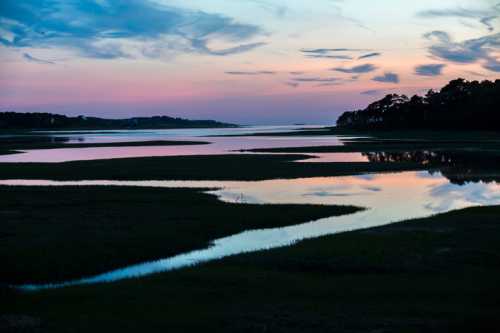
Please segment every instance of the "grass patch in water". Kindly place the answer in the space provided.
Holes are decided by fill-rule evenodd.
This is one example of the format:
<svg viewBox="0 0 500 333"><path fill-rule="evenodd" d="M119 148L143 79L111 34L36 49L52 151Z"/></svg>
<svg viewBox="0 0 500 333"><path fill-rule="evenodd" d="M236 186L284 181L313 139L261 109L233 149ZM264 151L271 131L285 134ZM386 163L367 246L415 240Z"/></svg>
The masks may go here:
<svg viewBox="0 0 500 333"><path fill-rule="evenodd" d="M424 168L415 163L371 163L365 162L347 163L294 163L294 161L308 158L308 155L237 155L188 156L164 157L129 158L67 162L59 163L0 163L0 179L41 179L64 180L101 179L126 180L244 180L287 179L309 177L353 175L374 172L420 170Z"/></svg>
<svg viewBox="0 0 500 333"><path fill-rule="evenodd" d="M13 284L62 281L100 273L133 264L168 257L188 251L207 247L210 241L251 229L278 227L297 224L325 217L356 212L358 208L349 206L297 205L268 205L234 204L221 202L213 195L201 193L201 190L127 187L20 187L0 186L0 260L3 266L0 283Z"/></svg>
<svg viewBox="0 0 500 333"><path fill-rule="evenodd" d="M123 147L146 146L172 146L195 145L209 144L209 142L199 141L163 141L165 140L147 141L121 142L89 143L65 143L68 139L57 137L55 138L47 136L23 136L19 137L9 137L0 139L0 143L3 147L0 151L0 155L20 153L21 150L50 149L67 148L88 148L111 147Z"/></svg>

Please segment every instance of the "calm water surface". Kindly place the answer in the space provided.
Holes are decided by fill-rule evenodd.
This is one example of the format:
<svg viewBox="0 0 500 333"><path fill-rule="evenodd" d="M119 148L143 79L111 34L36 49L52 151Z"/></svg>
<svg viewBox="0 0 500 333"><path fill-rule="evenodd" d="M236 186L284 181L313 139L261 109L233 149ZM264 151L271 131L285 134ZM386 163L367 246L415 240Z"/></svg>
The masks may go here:
<svg viewBox="0 0 500 333"><path fill-rule="evenodd" d="M342 232L370 228L408 219L423 217L456 209L475 206L500 204L500 185L494 182L490 183L478 182L461 185L453 184L439 173L433 174L426 172L405 172L401 173L371 174L361 176L314 178L241 182L235 181L81 181L62 182L45 180L10 180L0 181L0 185L25 186L113 186L217 188L211 192L225 202L240 203L269 204L319 204L364 206L366 210L354 214L337 217L330 217L298 225L260 230L250 230L224 238L214 240L207 248L194 251L152 262L148 262L77 280L51 284L20 286L26 290L36 290L86 284L111 282L131 278L135 278L190 266L234 255L288 246L305 239L310 239Z"/></svg>
<svg viewBox="0 0 500 333"><path fill-rule="evenodd" d="M122 147L65 148L51 149L23 150L21 154L0 155L0 163L35 162L56 163L61 162L118 158L201 155L235 154L239 150L261 148L320 146L329 146L342 145L340 138L336 136L315 136L272 137L271 133L298 131L306 127L303 126L263 126L257 127L214 129L186 129L164 130L133 130L99 131L41 132L54 137L67 138L69 143L93 143L144 142L144 146ZM368 158L358 153L308 154L319 157L306 162L367 162ZM148 146L146 141L159 141L157 140L180 141L199 141L210 142L210 144L201 145L175 146ZM267 132L271 136L261 137L252 136L236 137L211 137L215 135L241 135ZM312 125L308 128L317 128Z"/></svg>

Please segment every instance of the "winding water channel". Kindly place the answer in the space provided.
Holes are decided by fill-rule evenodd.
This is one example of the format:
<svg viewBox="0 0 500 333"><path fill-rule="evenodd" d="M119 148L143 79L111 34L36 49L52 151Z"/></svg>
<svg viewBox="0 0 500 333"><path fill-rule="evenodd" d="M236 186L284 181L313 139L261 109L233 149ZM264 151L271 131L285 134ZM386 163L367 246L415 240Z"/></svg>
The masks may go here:
<svg viewBox="0 0 500 333"><path fill-rule="evenodd" d="M0 185L21 186L116 186L181 188L217 188L209 191L221 200L234 203L273 204L310 204L353 205L367 208L355 214L327 218L291 226L258 230L249 230L227 237L213 240L209 247L155 261L142 263L92 276L59 283L15 286L25 290L36 290L97 283L106 283L149 275L195 265L239 254L259 251L288 246L300 241L338 233L380 226L408 219L424 217L467 207L500 204L500 185L494 182L488 183L482 182L468 183L460 185L454 184L438 172L434 174L424 172L387 173L345 177L310 178L286 180L252 181L248 182L232 181L72 181L63 182L46 180L0 180Z"/></svg>

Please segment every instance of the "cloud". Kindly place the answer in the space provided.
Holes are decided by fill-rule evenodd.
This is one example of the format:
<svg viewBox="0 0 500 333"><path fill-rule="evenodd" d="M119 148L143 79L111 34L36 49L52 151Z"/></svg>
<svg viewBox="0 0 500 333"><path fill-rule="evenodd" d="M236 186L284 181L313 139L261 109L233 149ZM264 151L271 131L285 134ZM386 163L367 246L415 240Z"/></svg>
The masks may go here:
<svg viewBox="0 0 500 333"><path fill-rule="evenodd" d="M292 71L288 73L291 75L302 75L306 72L298 71Z"/></svg>
<svg viewBox="0 0 500 333"><path fill-rule="evenodd" d="M368 191L373 192L381 192L383 189L381 187L373 186L362 186L362 188Z"/></svg>
<svg viewBox="0 0 500 333"><path fill-rule="evenodd" d="M225 74L232 75L242 75L246 76L263 75L274 75L277 73L273 71L226 71Z"/></svg>
<svg viewBox="0 0 500 333"><path fill-rule="evenodd" d="M210 48L206 46L206 41L199 41L204 44L199 44L198 50L203 52L200 53L203 53L216 56L223 56L237 54L246 52L265 45L268 43L266 43L261 42L248 44L240 45L230 48L216 50L210 49Z"/></svg>
<svg viewBox="0 0 500 333"><path fill-rule="evenodd" d="M500 72L500 61L496 60L498 59L489 59L482 67L486 69L495 72Z"/></svg>
<svg viewBox="0 0 500 333"><path fill-rule="evenodd" d="M360 92L360 94L365 95L373 96L375 95L379 95L385 92L385 90L375 89L371 89L373 90L368 90Z"/></svg>
<svg viewBox="0 0 500 333"><path fill-rule="evenodd" d="M491 22L497 19L498 19L499 16L487 16L489 17L484 17L480 19L480 22L484 25L488 27L488 31L492 32L496 29L495 28Z"/></svg>
<svg viewBox="0 0 500 333"><path fill-rule="evenodd" d="M289 8L283 5L279 5L275 4L270 1L258 0L246 0L253 3L254 3L265 10L270 12L274 14L276 16L280 18L284 17L288 12Z"/></svg>
<svg viewBox="0 0 500 333"><path fill-rule="evenodd" d="M358 57L358 60L369 58L381 56L381 53L377 52L372 52L374 53L370 53L362 55Z"/></svg>
<svg viewBox="0 0 500 333"><path fill-rule="evenodd" d="M332 59L346 60L350 60L354 59L350 56L344 55L337 55L319 54L310 54L305 56L309 58L314 58L319 59L317 58Z"/></svg>
<svg viewBox="0 0 500 333"><path fill-rule="evenodd" d="M438 76L442 74L442 70L444 69L446 65L444 64L428 64L424 65L416 66L415 70L415 74L421 76Z"/></svg>
<svg viewBox="0 0 500 333"><path fill-rule="evenodd" d="M23 56L24 59L30 62L38 63L39 64L47 64L54 65L55 63L55 62L38 58L31 55L27 53L24 53Z"/></svg>
<svg viewBox="0 0 500 333"><path fill-rule="evenodd" d="M0 38L0 45L16 48L56 48L73 50L81 56L101 59L130 58L137 54L148 57L158 57L167 52L184 52L223 56L245 52L265 44L261 42L244 44L240 42L265 34L258 26L240 23L226 16L162 5L150 0L85 0L77 1L55 0L2 1L0 15L0 29L5 32ZM208 45L215 41L237 44L224 49L212 49Z"/></svg>
<svg viewBox="0 0 500 333"><path fill-rule="evenodd" d="M466 71L466 73L471 75L481 77L486 78L489 76L487 75L486 74L473 71Z"/></svg>
<svg viewBox="0 0 500 333"><path fill-rule="evenodd" d="M329 78L313 77L302 77L298 78L294 78L293 81L300 82L317 82L326 83L337 82L341 80L340 78L333 77Z"/></svg>
<svg viewBox="0 0 500 333"><path fill-rule="evenodd" d="M315 49L303 49L299 50L308 58L323 59L334 59L347 60L351 60L354 58L348 55L331 54L334 53L341 52L345 52L362 51L357 49L337 48L319 48Z"/></svg>
<svg viewBox="0 0 500 333"><path fill-rule="evenodd" d="M316 85L316 87L323 87L334 86L338 86L343 84L343 82L324 82L326 83L321 83Z"/></svg>
<svg viewBox="0 0 500 333"><path fill-rule="evenodd" d="M343 0L330 0L330 3L334 6L332 6L336 11L338 13L336 13L339 18L351 23L358 27L369 31L374 32L374 31L364 24L359 20L349 16L344 15L343 12L342 3L343 5Z"/></svg>
<svg viewBox="0 0 500 333"><path fill-rule="evenodd" d="M482 47L483 43L476 40L470 40L460 43L455 43L447 33L442 31L434 31L424 35L425 38L434 42L429 48L430 53L436 57L450 61L460 63L473 63L485 56L485 52Z"/></svg>
<svg viewBox="0 0 500 333"><path fill-rule="evenodd" d="M292 78L290 82L298 83L316 83L315 87L337 86L345 84L356 81L356 79L354 78L347 78L349 79L334 77L295 77L297 78Z"/></svg>
<svg viewBox="0 0 500 333"><path fill-rule="evenodd" d="M430 188L430 194L433 199L432 203L427 204L428 208L435 210L437 212L441 212L462 205L466 202L478 205L486 204L500 200L500 195L493 185L482 182L470 183L465 186L458 185L450 183L447 183Z"/></svg>
<svg viewBox="0 0 500 333"><path fill-rule="evenodd" d="M360 65L349 68L341 67L333 68L330 70L344 73L359 74L367 73L375 71L378 68L372 64L363 64L365 65Z"/></svg>
<svg viewBox="0 0 500 333"><path fill-rule="evenodd" d="M372 79L374 81L386 83L399 83L400 81L398 74L389 72L386 72L385 74L381 76L377 76Z"/></svg>
<svg viewBox="0 0 500 333"><path fill-rule="evenodd" d="M499 17L500 11L500 7L498 3L497 5L492 7L487 10L476 10L459 7L457 8L451 8L436 10L427 10L419 12L416 16L423 18L451 18L472 19L476 20L484 26L491 32L495 30L495 28L491 22Z"/></svg>
<svg viewBox="0 0 500 333"><path fill-rule="evenodd" d="M285 84L290 87L295 88L299 87L300 84L297 82L286 82Z"/></svg>
<svg viewBox="0 0 500 333"><path fill-rule="evenodd" d="M428 49L431 55L439 59L462 64L481 63L484 68L496 72L500 72L498 67L499 63L494 54L500 50L500 33L485 36L478 38L466 40L462 42L454 42L448 33L441 31L432 31L423 36L433 43Z"/></svg>
<svg viewBox="0 0 500 333"><path fill-rule="evenodd" d="M334 52L362 52L369 51L371 50L362 49L342 48L318 48L316 49L301 49L300 52L310 54L328 54Z"/></svg>

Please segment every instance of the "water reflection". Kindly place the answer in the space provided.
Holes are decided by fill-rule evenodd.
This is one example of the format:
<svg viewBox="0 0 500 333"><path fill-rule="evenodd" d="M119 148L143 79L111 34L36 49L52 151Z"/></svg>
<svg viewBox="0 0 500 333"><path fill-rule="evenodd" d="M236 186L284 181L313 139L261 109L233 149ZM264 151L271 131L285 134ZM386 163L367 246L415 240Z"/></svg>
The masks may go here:
<svg viewBox="0 0 500 333"><path fill-rule="evenodd" d="M64 132L48 133L50 140L63 140L68 143L84 142L89 143L144 142L144 146L122 147L65 148L47 149L21 150L21 154L5 155L0 155L0 163L17 163L30 162L53 163L89 160L119 158L202 155L241 154L240 150L248 150L260 148L319 146L334 146L343 144L338 136L302 136L280 137L267 136L225 137L212 137L212 135L228 135L261 133L278 133L286 131L299 131L301 127L283 126L264 126L234 129L190 129L168 130L130 130L110 131ZM314 162L366 162L368 158L359 153L334 153L332 154L313 154L319 157ZM147 141L199 141L201 137L205 137L201 141L207 141L211 143L207 145L171 146L148 146Z"/></svg>
<svg viewBox="0 0 500 333"><path fill-rule="evenodd" d="M61 283L41 285L26 285L21 287L28 290L35 290L84 284L110 282L167 271L218 259L233 255L287 246L302 240L348 231L379 226L406 219L423 217L456 209L474 206L500 204L500 184L477 182L460 185L451 183L448 179L437 173L432 175L427 172L406 172L393 174L377 174L349 177L334 177L242 182L238 181L82 181L61 182L44 180L10 180L0 181L0 185L31 186L116 186L218 188L210 191L224 201L233 203L312 204L356 205L368 209L351 215L326 218L298 225L260 230L250 230L225 238L214 240L208 248L179 255L161 260L135 265L95 276Z"/></svg>
<svg viewBox="0 0 500 333"><path fill-rule="evenodd" d="M371 162L388 162L392 163L405 162L413 162L424 166L430 170L438 171L447 178L454 184L462 185L468 182L477 182L481 181L490 182L496 182L500 181L500 174L497 167L500 163L500 156L494 152L483 151L479 150L433 151L424 150L422 151L398 152L371 152L362 154Z"/></svg>
<svg viewBox="0 0 500 333"><path fill-rule="evenodd" d="M247 126L235 128L203 128L169 129L130 130L106 130L62 131L42 131L34 133L58 137L62 136L70 139L70 141L82 141L88 143L123 142L140 141L146 141L190 137L206 137L226 135L241 135L275 133L292 132L300 131L309 129L320 130L325 126L303 125L290 125L288 126Z"/></svg>

